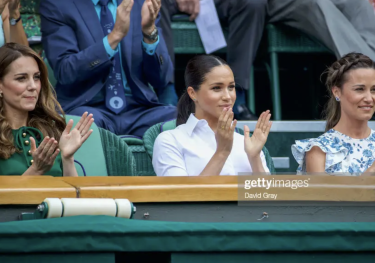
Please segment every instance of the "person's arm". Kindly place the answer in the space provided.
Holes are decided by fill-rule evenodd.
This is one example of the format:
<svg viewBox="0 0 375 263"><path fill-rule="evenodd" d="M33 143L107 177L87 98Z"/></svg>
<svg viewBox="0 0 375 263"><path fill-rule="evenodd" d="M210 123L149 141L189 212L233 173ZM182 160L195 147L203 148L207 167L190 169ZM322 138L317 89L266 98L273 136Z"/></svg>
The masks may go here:
<svg viewBox="0 0 375 263"><path fill-rule="evenodd" d="M264 173L267 171L264 168L262 160L260 156L259 154L259 156L252 158L248 158L253 172L260 173Z"/></svg>
<svg viewBox="0 0 375 263"><path fill-rule="evenodd" d="M27 46L29 46L28 39L27 41L27 36L23 27L22 20L20 20L14 25L10 25L10 23L9 19L19 19L21 15L19 10L20 4L20 0L10 0L8 6L3 11L8 13L6 14L5 14L8 18L3 21L4 35L7 43L12 42L20 44Z"/></svg>
<svg viewBox="0 0 375 263"><path fill-rule="evenodd" d="M198 0L176 0L177 5L180 12L189 14L190 15L190 21L192 21L198 16L200 9L200 1Z"/></svg>
<svg viewBox="0 0 375 263"><path fill-rule="evenodd" d="M74 157L68 158L66 158L62 157L62 161L63 175L65 177L78 177L78 175L77 171L75 167L74 161Z"/></svg>
<svg viewBox="0 0 375 263"><path fill-rule="evenodd" d="M244 127L244 137L245 151L247 155L252 171L256 173L264 173L267 171L264 167L263 162L261 157L263 148L267 140L272 124L270 121L271 113L270 115L269 110L262 113L259 118L252 136L250 138L250 129L246 124Z"/></svg>
<svg viewBox="0 0 375 263"><path fill-rule="evenodd" d="M313 146L310 151L306 153L306 159L305 157L306 167L306 172L309 173L325 173L325 169L326 155L318 146Z"/></svg>
<svg viewBox="0 0 375 263"><path fill-rule="evenodd" d="M102 41L95 43L83 50L80 49L74 28L66 23L64 11L68 12L63 1L49 0L42 0L40 6L42 40L43 46L48 60L54 71L56 77L62 85L67 85L86 80L102 72L111 66L110 58L107 53Z"/></svg>
<svg viewBox="0 0 375 263"><path fill-rule="evenodd" d="M92 117L94 115L85 112L75 127L72 130L73 124L73 120L69 120L65 129L62 134L60 138L59 146L61 150L63 176L76 177L78 176L74 163L74 155L77 151L93 132L90 128L94 120Z"/></svg>
<svg viewBox="0 0 375 263"><path fill-rule="evenodd" d="M155 41L148 40L147 38L143 37L143 55L143 72L146 81L152 85L156 89L161 89L167 86L168 82L173 78L174 71L172 62L168 52L166 44L163 37L162 30L160 26L160 14L159 12L161 5L153 6L158 3L158 0L145 0L142 10L142 32L148 36L156 27L158 31L158 39ZM155 8L155 13L150 13L153 8Z"/></svg>

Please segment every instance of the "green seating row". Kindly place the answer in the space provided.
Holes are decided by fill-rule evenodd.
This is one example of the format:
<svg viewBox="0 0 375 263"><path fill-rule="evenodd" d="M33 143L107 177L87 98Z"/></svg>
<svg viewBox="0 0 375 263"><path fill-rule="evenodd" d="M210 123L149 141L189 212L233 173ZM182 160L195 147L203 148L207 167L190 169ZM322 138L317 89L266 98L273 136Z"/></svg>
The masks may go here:
<svg viewBox="0 0 375 263"><path fill-rule="evenodd" d="M120 137L106 130L97 127L95 123L92 125L93 133L81 148L77 152L75 155L76 166L79 176L156 176L152 164L153 149L154 143L158 135L163 131L174 129L176 125L175 119L171 121L157 124L149 128L142 139L131 136L126 136ZM274 174L275 168L272 159L266 147L262 148L270 171ZM67 115L65 120L73 119L75 124L78 122L80 117L76 116ZM243 134L243 129L236 129L238 133Z"/></svg>

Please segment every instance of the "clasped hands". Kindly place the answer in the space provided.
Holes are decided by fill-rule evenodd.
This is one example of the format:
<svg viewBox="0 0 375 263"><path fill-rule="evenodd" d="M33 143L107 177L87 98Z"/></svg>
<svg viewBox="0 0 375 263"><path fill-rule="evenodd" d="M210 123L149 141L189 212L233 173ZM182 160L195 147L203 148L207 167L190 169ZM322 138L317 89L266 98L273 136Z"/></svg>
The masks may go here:
<svg viewBox="0 0 375 263"><path fill-rule="evenodd" d="M268 110L261 114L258 120L254 131L252 136L250 138L250 130L248 126L244 125L244 149L249 159L250 160L254 160L259 157L260 157L260 153L266 142L272 125L272 122L269 121L271 116L270 111ZM217 153L222 153L229 156L232 149L233 143L233 138L237 120L233 120L234 114L231 108L224 108L219 118L216 134L215 135L217 143Z"/></svg>
<svg viewBox="0 0 375 263"><path fill-rule="evenodd" d="M40 145L36 148L36 143L33 137L30 137L31 147L31 154L33 158L33 162L34 170L39 174L43 174L49 171L52 167L58 154L59 154L61 150L62 161L74 161L73 157L75 153L89 137L92 133L91 126L94 121L92 113L89 115L85 112L76 126L72 130L73 124L73 120L70 120L67 125L60 138L60 142L53 138L46 136Z"/></svg>
<svg viewBox="0 0 375 263"><path fill-rule="evenodd" d="M131 11L135 0L123 0L121 4L117 7L116 21L113 30L110 34L114 39L118 42L126 36L129 30L130 24ZM142 28L142 32L147 35L151 34L155 28L155 22L160 10L161 6L161 0L145 0L145 1L142 7L141 14L142 18L141 22Z"/></svg>

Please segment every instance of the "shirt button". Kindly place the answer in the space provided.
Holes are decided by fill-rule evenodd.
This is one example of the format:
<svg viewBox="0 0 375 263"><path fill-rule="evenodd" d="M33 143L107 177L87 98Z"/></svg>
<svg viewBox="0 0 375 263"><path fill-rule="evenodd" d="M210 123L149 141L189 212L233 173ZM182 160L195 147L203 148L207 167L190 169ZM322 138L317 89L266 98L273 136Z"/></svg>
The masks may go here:
<svg viewBox="0 0 375 263"><path fill-rule="evenodd" d="M29 150L28 153L29 156L33 155L31 154L31 150Z"/></svg>
<svg viewBox="0 0 375 263"><path fill-rule="evenodd" d="M30 161L31 165L32 165L34 161L32 160Z"/></svg>
<svg viewBox="0 0 375 263"><path fill-rule="evenodd" d="M23 133L22 136L23 137L25 138L27 135L26 133Z"/></svg>
<svg viewBox="0 0 375 263"><path fill-rule="evenodd" d="M29 145L29 141L27 139L24 143L26 146Z"/></svg>

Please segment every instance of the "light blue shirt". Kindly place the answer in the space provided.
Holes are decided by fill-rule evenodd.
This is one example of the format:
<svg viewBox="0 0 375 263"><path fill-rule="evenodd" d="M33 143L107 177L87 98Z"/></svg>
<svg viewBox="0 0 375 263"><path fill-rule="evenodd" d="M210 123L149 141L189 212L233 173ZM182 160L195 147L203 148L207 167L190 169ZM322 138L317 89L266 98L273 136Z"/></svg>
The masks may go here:
<svg viewBox="0 0 375 263"><path fill-rule="evenodd" d="M119 43L117 47L114 51L109 44L107 35L103 39L103 43L107 53L110 58L112 58L118 51L120 56L120 61L122 61L121 47ZM154 54L159 42L159 36L156 42L152 44L149 44L145 43L142 39L142 44L143 48L147 54L151 55L155 55ZM117 5L117 0L113 0L108 2L108 9L109 9L113 17L114 21L116 21ZM130 96L131 96L131 90L129 86L128 85L125 73L123 68L121 64L121 66L123 84L125 88L125 95ZM97 3L99 3L99 0L92 0L93 4L95 5L95 9L100 21L101 6ZM99 99L101 99L97 97L93 100ZM102 30L101 28L97 30Z"/></svg>
<svg viewBox="0 0 375 263"><path fill-rule="evenodd" d="M1 14L0 16L0 47L2 47L5 43L5 38L3 28L3 22Z"/></svg>

